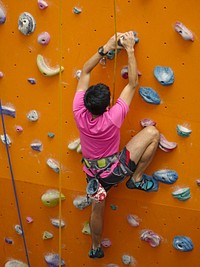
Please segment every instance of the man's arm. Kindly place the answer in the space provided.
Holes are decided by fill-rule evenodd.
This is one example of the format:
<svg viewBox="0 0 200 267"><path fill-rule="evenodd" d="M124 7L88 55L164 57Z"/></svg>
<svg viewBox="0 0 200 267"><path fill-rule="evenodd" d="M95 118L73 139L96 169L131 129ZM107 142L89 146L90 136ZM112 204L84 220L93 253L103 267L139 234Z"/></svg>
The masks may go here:
<svg viewBox="0 0 200 267"><path fill-rule="evenodd" d="M122 91L120 95L120 97L128 106L130 105L134 95L136 87L137 87L138 83L138 78L137 65L134 53L134 44L135 44L133 32L125 32L127 33L123 34L123 39L120 41L127 52L128 60L128 77L129 81L128 83Z"/></svg>
<svg viewBox="0 0 200 267"><path fill-rule="evenodd" d="M90 74L91 72L99 62L102 57L97 51L84 65L82 69L80 78L78 82L77 89L77 91L85 91L88 89L90 80ZM103 47L103 53L105 53L105 54L109 51L115 49L116 42L115 40L115 36L114 34ZM117 33L117 39L120 37L121 33ZM121 48L123 47L119 47L117 48Z"/></svg>

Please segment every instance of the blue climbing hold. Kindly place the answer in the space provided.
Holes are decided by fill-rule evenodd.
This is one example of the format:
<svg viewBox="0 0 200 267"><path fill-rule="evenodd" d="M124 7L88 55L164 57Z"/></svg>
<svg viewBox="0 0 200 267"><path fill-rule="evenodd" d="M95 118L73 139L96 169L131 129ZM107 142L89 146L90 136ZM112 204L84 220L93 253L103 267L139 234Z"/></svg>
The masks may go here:
<svg viewBox="0 0 200 267"><path fill-rule="evenodd" d="M189 237L185 236L175 236L173 241L173 245L175 249L176 249L183 252L188 252L193 250L194 246L192 241Z"/></svg>
<svg viewBox="0 0 200 267"><path fill-rule="evenodd" d="M188 187L184 188L180 188L173 192L172 193L173 197L178 199L182 201L185 201L189 199L190 197L191 199L190 188Z"/></svg>
<svg viewBox="0 0 200 267"><path fill-rule="evenodd" d="M155 171L153 174L154 179L155 179L166 184L171 184L175 183L178 178L178 175L176 171L175 170L163 169L161 170Z"/></svg>
<svg viewBox="0 0 200 267"><path fill-rule="evenodd" d="M148 103L152 104L156 104L156 105L160 104L161 101L159 96L157 92L151 88L149 87L140 87L139 89L139 93L145 102L146 101Z"/></svg>
<svg viewBox="0 0 200 267"><path fill-rule="evenodd" d="M174 75L173 70L169 67L156 66L154 69L154 75L155 77L161 85L167 86L173 84L174 82Z"/></svg>
<svg viewBox="0 0 200 267"><path fill-rule="evenodd" d="M65 261L64 260L60 258L59 254L55 254L51 253L47 255L44 256L46 257L44 257L46 262L49 267L56 267L63 266L65 265Z"/></svg>

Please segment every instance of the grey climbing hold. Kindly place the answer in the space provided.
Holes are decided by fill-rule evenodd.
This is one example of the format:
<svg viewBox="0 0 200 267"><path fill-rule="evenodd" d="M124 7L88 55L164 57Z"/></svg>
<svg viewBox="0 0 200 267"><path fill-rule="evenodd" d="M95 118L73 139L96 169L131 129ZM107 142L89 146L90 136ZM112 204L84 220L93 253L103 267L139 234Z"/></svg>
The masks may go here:
<svg viewBox="0 0 200 267"><path fill-rule="evenodd" d="M36 83L36 79L34 78L28 78L27 80L31 85L35 85Z"/></svg>
<svg viewBox="0 0 200 267"><path fill-rule="evenodd" d="M42 239L45 240L52 239L54 236L51 232L45 231L43 233Z"/></svg>
<svg viewBox="0 0 200 267"><path fill-rule="evenodd" d="M15 230L18 235L22 235L23 233L22 229L20 225L15 225L14 230L15 228Z"/></svg>
<svg viewBox="0 0 200 267"><path fill-rule="evenodd" d="M175 28L174 26L176 32L179 33L180 36L185 40L190 41L194 41L194 36L191 30L190 30L181 22L177 21L175 24Z"/></svg>
<svg viewBox="0 0 200 267"><path fill-rule="evenodd" d="M82 210L91 205L92 201L92 200L85 195L83 196L77 196L73 201L73 205L80 210Z"/></svg>
<svg viewBox="0 0 200 267"><path fill-rule="evenodd" d="M158 170L153 173L153 175L154 179L164 183L167 184L171 184L175 183L178 178L178 175L176 171L175 170L163 169L162 170Z"/></svg>
<svg viewBox="0 0 200 267"><path fill-rule="evenodd" d="M35 19L34 18L30 13L26 12L25 12L21 14L20 15L18 21L18 28L21 33L25 35L29 35L34 32L36 25Z"/></svg>
<svg viewBox="0 0 200 267"><path fill-rule="evenodd" d="M157 105L160 104L161 101L159 96L157 92L153 89L149 87L140 87L139 89L139 93L141 97L142 97L144 101L148 103Z"/></svg>
<svg viewBox="0 0 200 267"><path fill-rule="evenodd" d="M27 119L30 121L34 122L38 120L39 118L39 114L36 110L32 110L28 112L30 113L27 114Z"/></svg>
<svg viewBox="0 0 200 267"><path fill-rule="evenodd" d="M73 9L73 13L76 14L80 14L82 11L82 9L77 7L74 7Z"/></svg>
<svg viewBox="0 0 200 267"><path fill-rule="evenodd" d="M65 227L65 222L61 219L62 220L53 218L51 220L52 225L58 228L61 227L61 228Z"/></svg>
<svg viewBox="0 0 200 267"><path fill-rule="evenodd" d="M138 39L137 34L134 30L133 32L135 43L136 45L139 41L139 37ZM123 48L122 42L121 44L121 40L123 40L124 36L122 35L119 39L117 43L118 43L118 46L122 46Z"/></svg>
<svg viewBox="0 0 200 267"><path fill-rule="evenodd" d="M156 124L156 122L155 121L148 118L143 118L145 119L140 120L140 123L142 127L153 126L157 125Z"/></svg>
<svg viewBox="0 0 200 267"><path fill-rule="evenodd" d="M9 147L12 143L12 142L8 134L6 134L6 137L4 134L0 136L1 137L1 141L5 144L7 144Z"/></svg>
<svg viewBox="0 0 200 267"><path fill-rule="evenodd" d="M38 0L38 7L42 10L47 8L48 6L47 2L43 0Z"/></svg>
<svg viewBox="0 0 200 267"><path fill-rule="evenodd" d="M0 1L0 24L4 24L6 21L6 12L4 7L2 3Z"/></svg>
<svg viewBox="0 0 200 267"><path fill-rule="evenodd" d="M167 140L163 134L160 134L159 148L165 152L170 152L177 147L177 143L175 142L171 142Z"/></svg>
<svg viewBox="0 0 200 267"><path fill-rule="evenodd" d="M178 135L183 137L187 137L191 135L190 134L192 133L192 130L185 126L181 125L178 124L176 128L177 130Z"/></svg>
<svg viewBox="0 0 200 267"><path fill-rule="evenodd" d="M79 80L82 72L82 70L77 70L75 74L76 79Z"/></svg>
<svg viewBox="0 0 200 267"><path fill-rule="evenodd" d="M46 262L49 267L56 267L63 266L65 265L65 261L64 260L60 258L59 254L50 253L44 256Z"/></svg>
<svg viewBox="0 0 200 267"><path fill-rule="evenodd" d="M29 266L21 261L13 259L14 260L11 260L7 261L4 267L27 267Z"/></svg>
<svg viewBox="0 0 200 267"><path fill-rule="evenodd" d="M80 138L78 138L72 141L68 144L68 149L72 150L76 150L78 146L80 143Z"/></svg>
<svg viewBox="0 0 200 267"><path fill-rule="evenodd" d="M132 256L126 254L122 256L122 261L124 265L135 265L136 261Z"/></svg>
<svg viewBox="0 0 200 267"><path fill-rule="evenodd" d="M31 147L34 151L38 151L41 152L42 150L42 148L43 146L41 141L37 141L37 140L33 142L32 142L30 146L31 146Z"/></svg>
<svg viewBox="0 0 200 267"><path fill-rule="evenodd" d="M38 43L42 45L46 45L49 44L50 40L50 34L47 32L43 32L39 34L38 37Z"/></svg>
<svg viewBox="0 0 200 267"><path fill-rule="evenodd" d="M193 250L194 246L192 241L191 238L190 238L186 236L175 236L173 242L173 247L178 250L182 252L189 252Z"/></svg>
<svg viewBox="0 0 200 267"><path fill-rule="evenodd" d="M161 242L161 237L157 234L155 233L151 230L144 230L141 232L140 239L144 241L145 241L151 245L149 246L155 247L159 246Z"/></svg>
<svg viewBox="0 0 200 267"><path fill-rule="evenodd" d="M49 158L46 163L47 163L47 164L54 172L59 173L60 171L60 166L58 162L56 160Z"/></svg>
<svg viewBox="0 0 200 267"><path fill-rule="evenodd" d="M170 67L156 66L154 69L154 75L155 77L161 85L166 86L170 85L174 83L174 75L173 71Z"/></svg>
<svg viewBox="0 0 200 267"><path fill-rule="evenodd" d="M190 188L188 187L184 188L180 188L176 190L173 192L172 193L173 197L179 199L177 200L185 201L189 199L190 197L191 199Z"/></svg>
<svg viewBox="0 0 200 267"><path fill-rule="evenodd" d="M59 202L60 197L62 199L60 200L65 200L65 198L64 194L60 193L59 191L54 189L49 189L51 190L48 190L42 195L41 200L44 205L48 207L55 207Z"/></svg>
<svg viewBox="0 0 200 267"><path fill-rule="evenodd" d="M138 216L132 214L128 214L127 219L128 223L133 227L138 227L140 223L140 218L139 220Z"/></svg>
<svg viewBox="0 0 200 267"><path fill-rule="evenodd" d="M16 112L15 108L11 105L2 105L2 107L0 111L0 114L2 111L2 114L7 115L14 118L16 117Z"/></svg>

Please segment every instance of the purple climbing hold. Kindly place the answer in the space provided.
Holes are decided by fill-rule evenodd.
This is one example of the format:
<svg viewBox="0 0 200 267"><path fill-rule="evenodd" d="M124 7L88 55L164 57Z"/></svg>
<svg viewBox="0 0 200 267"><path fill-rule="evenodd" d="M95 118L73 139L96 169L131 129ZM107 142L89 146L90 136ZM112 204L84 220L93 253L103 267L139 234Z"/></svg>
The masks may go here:
<svg viewBox="0 0 200 267"><path fill-rule="evenodd" d="M33 85L36 84L36 79L34 78L29 78L27 79L29 83Z"/></svg>
<svg viewBox="0 0 200 267"><path fill-rule="evenodd" d="M56 267L63 266L65 265L65 261L64 260L60 258L59 254L55 254L51 253L47 255L44 256L46 257L44 257L46 262L49 267Z"/></svg>
<svg viewBox="0 0 200 267"><path fill-rule="evenodd" d="M42 45L47 45L50 41L50 34L47 32L43 32L39 34L38 37L38 43Z"/></svg>
<svg viewBox="0 0 200 267"><path fill-rule="evenodd" d="M155 179L166 184L171 184L175 183L178 178L178 175L176 171L175 170L163 169L161 170L155 171L153 174L154 179Z"/></svg>
<svg viewBox="0 0 200 267"><path fill-rule="evenodd" d="M159 96L157 92L151 88L149 87L140 87L139 89L139 93L145 102L152 104L159 105L161 101Z"/></svg>
<svg viewBox="0 0 200 267"><path fill-rule="evenodd" d="M0 1L0 24L4 24L6 20L6 14L5 9L2 3Z"/></svg>
<svg viewBox="0 0 200 267"><path fill-rule="evenodd" d="M175 31L179 33L182 37L185 40L194 41L194 36L192 32L181 22L177 21L174 28L175 28Z"/></svg>
<svg viewBox="0 0 200 267"><path fill-rule="evenodd" d="M177 147L177 143L175 142L171 142L167 140L163 134L160 134L159 148L164 151L166 152L170 152L175 148Z"/></svg>
<svg viewBox="0 0 200 267"><path fill-rule="evenodd" d="M142 231L142 232L140 236L140 239L149 243L151 245L149 246L155 247L159 246L161 242L161 237L157 234L155 233L151 230L146 230Z"/></svg>
<svg viewBox="0 0 200 267"><path fill-rule="evenodd" d="M170 85L174 83L174 75L173 70L169 67L156 66L154 69L154 75L155 77L161 85L166 86Z"/></svg>
<svg viewBox="0 0 200 267"><path fill-rule="evenodd" d="M16 113L15 108L11 105L2 105L2 107L0 111L0 115L2 111L2 114L10 116L14 118L16 117Z"/></svg>
<svg viewBox="0 0 200 267"><path fill-rule="evenodd" d="M13 244L15 242L10 238L7 237L4 239L7 244Z"/></svg>
<svg viewBox="0 0 200 267"><path fill-rule="evenodd" d="M193 250L194 246L192 241L189 237L185 236L175 236L173 242L173 247L178 250L184 252L188 252Z"/></svg>

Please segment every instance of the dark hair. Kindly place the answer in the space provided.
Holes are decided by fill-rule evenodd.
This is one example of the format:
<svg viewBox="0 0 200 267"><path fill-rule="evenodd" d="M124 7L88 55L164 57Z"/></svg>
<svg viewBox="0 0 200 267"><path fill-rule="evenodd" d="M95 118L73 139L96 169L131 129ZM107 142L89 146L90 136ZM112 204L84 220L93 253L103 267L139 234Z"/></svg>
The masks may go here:
<svg viewBox="0 0 200 267"><path fill-rule="evenodd" d="M88 88L84 96L84 102L85 106L89 112L90 112L94 115L99 115L103 114L106 110L106 109L110 104L110 91L108 86L104 84L100 83L99 84L93 85Z"/></svg>

